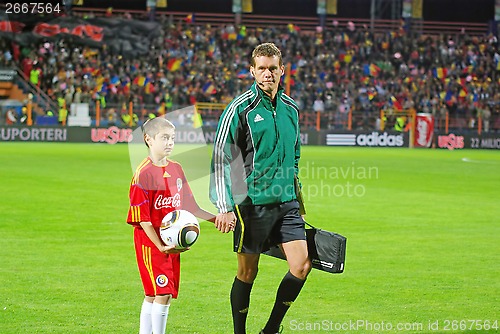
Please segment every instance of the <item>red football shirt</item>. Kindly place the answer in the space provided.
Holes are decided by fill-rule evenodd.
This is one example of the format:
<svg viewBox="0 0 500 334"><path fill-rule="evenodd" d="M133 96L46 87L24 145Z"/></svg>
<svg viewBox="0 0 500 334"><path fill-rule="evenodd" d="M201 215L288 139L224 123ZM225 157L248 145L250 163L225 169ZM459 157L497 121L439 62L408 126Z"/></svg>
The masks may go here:
<svg viewBox="0 0 500 334"><path fill-rule="evenodd" d="M181 165L176 162L168 160L167 164L163 166L155 165L148 156L138 166L131 182L129 195L130 201L127 223L138 226L140 222L151 222L155 228L160 228L163 217L168 213L175 210L184 209L192 212L197 206Z"/></svg>

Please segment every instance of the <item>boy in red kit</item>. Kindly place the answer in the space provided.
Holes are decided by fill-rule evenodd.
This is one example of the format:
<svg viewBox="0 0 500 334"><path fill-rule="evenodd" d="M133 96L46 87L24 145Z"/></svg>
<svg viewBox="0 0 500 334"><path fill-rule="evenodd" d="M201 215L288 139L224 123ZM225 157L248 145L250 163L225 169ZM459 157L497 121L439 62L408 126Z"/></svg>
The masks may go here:
<svg viewBox="0 0 500 334"><path fill-rule="evenodd" d="M182 209L189 211L199 218L213 222L215 216L200 208L195 200L180 164L168 159L172 152L174 146L175 128L171 122L161 116L147 121L143 126L143 134L145 143L149 150L149 156L142 161L137 168L130 186L130 205L127 222L135 227L134 232L134 242L139 270L145 294L140 317L140 334L165 334L166 325L171 298L177 298L180 278L180 251L174 249L174 246L166 246L159 237L159 227L164 216L171 211Z"/></svg>

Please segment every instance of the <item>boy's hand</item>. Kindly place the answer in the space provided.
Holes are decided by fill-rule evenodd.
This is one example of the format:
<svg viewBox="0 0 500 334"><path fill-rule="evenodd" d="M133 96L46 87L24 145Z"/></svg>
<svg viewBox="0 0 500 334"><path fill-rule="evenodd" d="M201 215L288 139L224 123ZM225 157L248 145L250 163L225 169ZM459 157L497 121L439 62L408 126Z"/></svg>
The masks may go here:
<svg viewBox="0 0 500 334"><path fill-rule="evenodd" d="M172 246L163 245L158 248L162 253L169 254L175 254L184 252L187 250L189 250L189 248L183 249L175 249L175 246L172 245Z"/></svg>

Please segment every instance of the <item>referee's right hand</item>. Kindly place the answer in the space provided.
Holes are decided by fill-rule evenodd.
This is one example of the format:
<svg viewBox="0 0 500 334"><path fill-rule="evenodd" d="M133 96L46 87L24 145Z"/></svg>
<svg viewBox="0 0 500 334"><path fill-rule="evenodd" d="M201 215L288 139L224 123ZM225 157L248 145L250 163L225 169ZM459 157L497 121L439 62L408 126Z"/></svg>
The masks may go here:
<svg viewBox="0 0 500 334"><path fill-rule="evenodd" d="M223 233L227 233L231 231L234 231L234 229L236 222L236 215L232 212L229 212L225 213L219 213L216 217L215 222L215 226L219 231Z"/></svg>

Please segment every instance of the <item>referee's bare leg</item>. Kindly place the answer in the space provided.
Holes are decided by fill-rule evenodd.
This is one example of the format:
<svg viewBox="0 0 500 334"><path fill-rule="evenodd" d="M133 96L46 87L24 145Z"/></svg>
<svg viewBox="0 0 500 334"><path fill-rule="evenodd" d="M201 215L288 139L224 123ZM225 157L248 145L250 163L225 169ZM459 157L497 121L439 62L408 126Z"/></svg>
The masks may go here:
<svg viewBox="0 0 500 334"><path fill-rule="evenodd" d="M261 334L271 334L278 333L280 325L287 311L299 294L311 269L311 263L308 257L307 244L305 240L296 240L281 244L281 248L285 255L289 266L289 270L282 280L278 289L274 306L268 321Z"/></svg>

